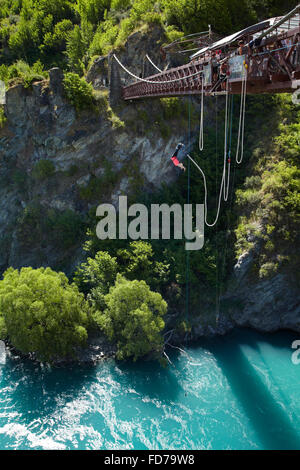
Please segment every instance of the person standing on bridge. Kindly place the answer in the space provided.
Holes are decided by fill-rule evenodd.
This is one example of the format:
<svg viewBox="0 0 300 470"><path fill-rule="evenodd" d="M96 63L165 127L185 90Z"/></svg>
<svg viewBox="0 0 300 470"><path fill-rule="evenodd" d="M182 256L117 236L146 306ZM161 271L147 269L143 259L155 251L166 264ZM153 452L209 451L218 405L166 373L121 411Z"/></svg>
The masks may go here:
<svg viewBox="0 0 300 470"><path fill-rule="evenodd" d="M223 60L220 66L219 76L221 81L221 88L222 90L226 90L226 79L228 75L228 67L227 60L223 59Z"/></svg>
<svg viewBox="0 0 300 470"><path fill-rule="evenodd" d="M238 51L239 55L243 55L245 52L245 44L244 40L240 40L238 43L239 47L238 46Z"/></svg>
<svg viewBox="0 0 300 470"><path fill-rule="evenodd" d="M174 165L181 169L181 170L186 171L186 169L183 164L179 161L177 157L178 153L184 146L185 145L181 143L177 143L179 144L177 145L174 153L171 158L172 161Z"/></svg>

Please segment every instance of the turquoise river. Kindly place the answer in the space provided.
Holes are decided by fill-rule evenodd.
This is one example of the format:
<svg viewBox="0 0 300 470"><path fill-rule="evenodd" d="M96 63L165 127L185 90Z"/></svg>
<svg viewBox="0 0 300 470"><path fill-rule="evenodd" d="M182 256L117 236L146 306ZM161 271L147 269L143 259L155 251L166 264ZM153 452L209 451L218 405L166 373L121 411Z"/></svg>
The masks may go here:
<svg viewBox="0 0 300 470"><path fill-rule="evenodd" d="M205 340L187 348L188 356L176 350L168 351L173 364L165 369L152 362L118 363L111 360L92 367L51 368L15 359L7 359L6 364L0 366L0 449L272 449L300 449L300 366L293 363L291 345L300 335L284 332L271 335L263 335L252 331L244 330L234 332L222 338Z"/></svg>

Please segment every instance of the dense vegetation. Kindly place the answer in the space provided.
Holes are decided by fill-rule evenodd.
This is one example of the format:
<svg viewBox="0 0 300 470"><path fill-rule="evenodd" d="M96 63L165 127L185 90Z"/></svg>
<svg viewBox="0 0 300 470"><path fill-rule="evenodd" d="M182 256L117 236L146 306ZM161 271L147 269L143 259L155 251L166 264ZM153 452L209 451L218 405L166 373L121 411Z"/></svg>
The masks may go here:
<svg viewBox="0 0 300 470"><path fill-rule="evenodd" d="M164 327L163 317L167 310L167 305L159 293L152 291L145 281L130 280L117 273L118 263L106 252L98 252L94 259L90 258L78 268L75 278L76 283L88 294L86 300L74 282L70 285L67 277L48 268L23 268L19 271L9 268L0 282L0 338L9 340L13 346L24 353L35 353L38 359L48 361L76 357L77 348L85 346L89 332L99 329L105 333L107 338L117 344L117 355L119 359L131 358L136 359L147 354L155 352L160 357L163 350L163 338L161 334ZM149 247L141 242L134 245L133 250L140 252L139 259L134 258L137 263L143 262L143 253L149 251ZM132 264L133 258L122 272L126 273Z"/></svg>
<svg viewBox="0 0 300 470"><path fill-rule="evenodd" d="M86 293L89 301L95 312L94 319L99 328L107 335L109 339L117 343L118 350L117 354L119 359L130 357L136 358L155 351L161 354L163 343L161 332L164 327L163 316L167 310L167 304L159 293L151 291L150 287L158 285L160 279L155 279L155 275L159 273L160 263L153 261L153 252L150 244L141 241L131 242L127 249L119 249L116 257L112 257L108 252L98 251L94 258L90 258L79 266L75 274L74 279L79 288ZM163 266L167 270L169 266ZM144 279L139 281L135 279Z"/></svg>
<svg viewBox="0 0 300 470"><path fill-rule="evenodd" d="M233 169L229 206L222 211L218 227L207 231L204 248L190 256L186 253L181 240L143 242L99 241L95 236L93 212L85 248L89 255L87 261L78 266L71 285L63 274L43 269L24 268L20 271L9 269L0 283L0 337L9 339L16 348L24 352L36 352L40 358L47 360L74 354L78 346L83 346L89 333L98 329L117 345L119 359L136 358L152 352L161 354L163 347L164 316L167 310L176 316L173 326L187 332L194 315L199 313L199 291L208 321L213 321L219 308L220 293L224 290L237 256L259 243L261 248L255 259L254 280L271 276L288 266L290 272L297 273L299 258L300 171L299 167L300 113L287 96L263 96L247 99L245 151L245 166ZM164 28L166 42L190 33L207 29L208 23L219 34L229 33L268 16L278 15L293 7L298 2L270 0L259 2L255 0L195 0L1 0L0 9L0 78L8 84L21 82L29 87L33 80L47 78L47 69L57 64L65 70L64 84L66 95L77 110L94 105L96 98L84 77L95 55L105 54L114 47L120 47L132 31L157 22ZM86 226L75 212L68 210L59 213L52 209L43 214L40 205L27 205L19 222L20 235L29 242L43 242L44 233L66 248L72 246ZM222 145L224 115L219 102L215 109L216 123L206 130L205 139L206 150L201 162L207 176L210 198L209 217L213 219L221 170L217 158ZM195 110L192 102L170 98L156 101L157 122L163 137L167 138L172 130L166 123L173 119L187 123L189 116L193 124ZM148 205L152 203L184 204L187 200L187 173L181 175L176 184L163 188L155 194L138 193L137 178L135 199ZM114 186L116 178L107 164L102 178L92 177L88 185L81 188L80 197L87 201ZM51 161L44 159L36 163L31 176L37 183L53 178L55 169ZM190 202L199 203L204 197L201 175L191 171ZM131 126L130 122L124 122L109 108L106 93L98 97L114 127ZM142 106L136 106L137 118L150 126L146 112ZM16 170L13 181L22 189L26 184L26 178ZM235 105L232 148L236 145L235 139L239 107ZM5 117L0 107L0 128L5 122Z"/></svg>

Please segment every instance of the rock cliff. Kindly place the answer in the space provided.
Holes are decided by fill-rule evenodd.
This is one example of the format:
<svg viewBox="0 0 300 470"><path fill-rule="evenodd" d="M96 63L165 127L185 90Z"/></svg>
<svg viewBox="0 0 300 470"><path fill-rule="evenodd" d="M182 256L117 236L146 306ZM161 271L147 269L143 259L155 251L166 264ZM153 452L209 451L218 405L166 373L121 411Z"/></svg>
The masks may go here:
<svg viewBox="0 0 300 470"><path fill-rule="evenodd" d="M229 304L227 311L228 315L236 325L243 327L250 327L260 331L269 332L273 332L282 329L289 329L300 332L300 292L299 287L287 272L281 272L268 279L253 280L252 272L254 261L253 252L246 252L240 256L237 263L234 268L234 277L224 298Z"/></svg>
<svg viewBox="0 0 300 470"><path fill-rule="evenodd" d="M98 100L103 101L102 111L97 113L87 110L77 115L73 106L65 98L62 83L62 75L58 68L50 72L50 81L35 82L27 89L18 84L7 91L5 111L7 119L6 124L0 131L0 240L0 267L2 271L9 266L18 267L26 265L37 266L48 265L54 268L62 268L69 274L82 255L81 246L84 234L86 217L89 212L93 218L97 204L105 202L117 203L119 194L130 194L133 188L150 190L176 178L176 174L169 164L168 156L183 137L179 124L173 123L174 131L169 137L163 134L158 100L158 112L153 112L152 102L120 105L116 116L104 98L108 91L104 89Z"/></svg>

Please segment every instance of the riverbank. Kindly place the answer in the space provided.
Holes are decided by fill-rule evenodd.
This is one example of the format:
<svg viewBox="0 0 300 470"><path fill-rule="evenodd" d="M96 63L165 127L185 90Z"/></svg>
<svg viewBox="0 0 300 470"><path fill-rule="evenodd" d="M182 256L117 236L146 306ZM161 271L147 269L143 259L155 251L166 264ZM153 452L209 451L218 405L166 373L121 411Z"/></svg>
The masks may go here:
<svg viewBox="0 0 300 470"><path fill-rule="evenodd" d="M179 350L181 349L185 350L191 347L197 347L203 341L219 341L222 337L226 338L239 331L248 331L259 334L263 333L272 335L281 334L294 334L295 338L299 332L288 328L268 331L256 329L252 327L246 327L242 328L220 315L219 323L215 328L211 326L194 328L190 333L181 334L177 333L171 336L167 334L168 341L165 349L171 351L175 349ZM52 365L60 367L71 366L95 366L100 363L104 363L110 360L116 360L117 346L106 339L104 335L93 335L88 338L88 342L85 348L78 349L74 358L62 358L54 361ZM30 354L23 354L6 341L5 342L7 357L16 360L30 361L33 363L42 363L34 353ZM145 358L142 358L141 361L151 362L154 358L150 355Z"/></svg>

